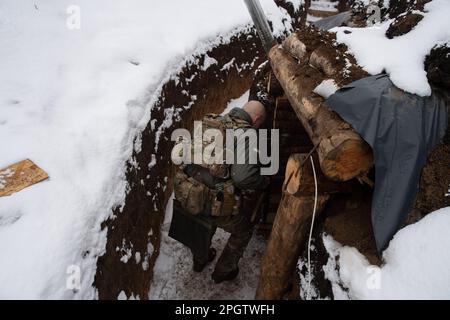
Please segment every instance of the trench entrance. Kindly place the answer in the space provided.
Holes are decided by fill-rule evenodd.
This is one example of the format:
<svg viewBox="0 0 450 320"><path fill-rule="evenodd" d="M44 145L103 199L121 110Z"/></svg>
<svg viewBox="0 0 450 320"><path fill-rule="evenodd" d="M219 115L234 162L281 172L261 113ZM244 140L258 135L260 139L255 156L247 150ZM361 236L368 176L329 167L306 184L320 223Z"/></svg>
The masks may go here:
<svg viewBox="0 0 450 320"><path fill-rule="evenodd" d="M157 257L161 254L161 228L163 224L168 200L172 193L172 169L170 154L173 145L169 138L175 128L191 129L194 120L199 120L207 113L222 113L230 100L241 97L251 86L256 70L265 60L264 53L256 34L252 28L248 27L234 32L230 38L219 37L216 45L206 52L188 59L180 72L163 85L159 100L152 107L151 120L142 134L141 141L142 149L140 153L135 152L129 162L126 174L129 185L124 207L113 209L114 216L103 223L102 227L107 229L106 253L98 259L94 285L98 290L98 299L116 299L120 297L147 299L155 272L154 268ZM174 107L186 106L185 110L175 113ZM186 259L179 263L191 263L191 259ZM163 241L167 241L163 227Z"/></svg>

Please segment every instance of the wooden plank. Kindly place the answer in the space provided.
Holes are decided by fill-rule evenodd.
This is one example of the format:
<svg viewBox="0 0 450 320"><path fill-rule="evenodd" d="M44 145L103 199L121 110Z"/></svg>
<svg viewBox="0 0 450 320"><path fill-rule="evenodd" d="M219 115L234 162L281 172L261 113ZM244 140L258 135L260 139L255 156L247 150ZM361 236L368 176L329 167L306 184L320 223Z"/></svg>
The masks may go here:
<svg viewBox="0 0 450 320"><path fill-rule="evenodd" d="M30 186L40 182L49 178L46 172L40 168L30 160L26 159L0 170L0 197L8 196L12 194L20 191Z"/></svg>

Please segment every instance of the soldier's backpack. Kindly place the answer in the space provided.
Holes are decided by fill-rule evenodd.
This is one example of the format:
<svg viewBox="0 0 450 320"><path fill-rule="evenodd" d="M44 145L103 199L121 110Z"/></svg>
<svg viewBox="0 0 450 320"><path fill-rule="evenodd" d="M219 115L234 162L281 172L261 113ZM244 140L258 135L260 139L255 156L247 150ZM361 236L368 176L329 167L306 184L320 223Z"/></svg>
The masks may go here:
<svg viewBox="0 0 450 320"><path fill-rule="evenodd" d="M174 178L174 190L175 198L184 210L190 214L195 215L203 213L206 209L210 210L211 215L216 216L226 216L238 214L240 209L241 201L240 196L233 184L230 174L230 164L226 164L226 152L225 141L227 129L247 129L252 127L244 120L232 118L228 115L223 116L214 114L207 114L202 120L202 127L201 136L194 137L193 140L201 143L203 151L209 146L214 138L209 137L203 133L209 129L214 129L222 135L223 139L223 145L219 145L216 149L219 153L218 158L222 161L214 162L212 161L216 154L211 152L211 159L205 156L203 163L193 164L182 164L176 167ZM208 172L217 182L214 187L206 185L194 177L187 174L185 169L187 165L192 166L199 166ZM194 143L190 147L191 153L191 159L194 160ZM182 148L178 149L182 152Z"/></svg>

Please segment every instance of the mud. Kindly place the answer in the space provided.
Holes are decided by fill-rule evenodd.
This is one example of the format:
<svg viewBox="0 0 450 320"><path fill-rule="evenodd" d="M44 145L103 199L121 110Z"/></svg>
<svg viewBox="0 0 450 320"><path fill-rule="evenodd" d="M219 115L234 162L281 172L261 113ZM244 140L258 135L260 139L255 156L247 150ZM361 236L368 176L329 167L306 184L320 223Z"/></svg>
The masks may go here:
<svg viewBox="0 0 450 320"><path fill-rule="evenodd" d="M436 149L432 151L428 158L426 166L423 168L419 185L419 190L414 207L415 210L418 210L419 218L425 215L441 208L450 206L450 196L445 196L450 188L450 145L447 141L439 145Z"/></svg>
<svg viewBox="0 0 450 320"><path fill-rule="evenodd" d="M395 21L391 23L387 31L386 30L386 35L389 39L393 39L395 37L401 36L411 31L423 18L423 16L419 14L413 13L406 15L396 19Z"/></svg>

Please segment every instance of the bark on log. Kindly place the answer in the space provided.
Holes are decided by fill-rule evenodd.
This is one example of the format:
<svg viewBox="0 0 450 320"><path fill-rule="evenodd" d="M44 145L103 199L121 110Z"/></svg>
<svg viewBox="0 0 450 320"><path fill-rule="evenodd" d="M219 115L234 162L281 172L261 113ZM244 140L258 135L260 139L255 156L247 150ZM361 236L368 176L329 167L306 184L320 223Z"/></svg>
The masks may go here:
<svg viewBox="0 0 450 320"><path fill-rule="evenodd" d="M281 200L273 225L267 248L261 264L261 274L256 295L256 299L264 300L273 299L281 299L287 290L289 280L293 273L300 254L304 248L308 237L315 200L313 196L294 196L284 192ZM325 194L320 194L317 200L316 217L320 215L330 196ZM302 174L313 176L310 166L310 170L306 169Z"/></svg>
<svg viewBox="0 0 450 320"><path fill-rule="evenodd" d="M342 120L339 116L324 105L321 97L311 93L323 77L318 71L308 66L299 67L295 60L282 48L274 47L269 54L269 59L271 63L273 72L279 81L297 116L317 149L320 165L325 176L335 181L347 181L355 177L360 176L367 172L373 166L373 159L370 147L353 129L349 124Z"/></svg>

